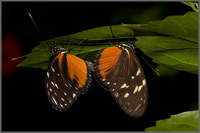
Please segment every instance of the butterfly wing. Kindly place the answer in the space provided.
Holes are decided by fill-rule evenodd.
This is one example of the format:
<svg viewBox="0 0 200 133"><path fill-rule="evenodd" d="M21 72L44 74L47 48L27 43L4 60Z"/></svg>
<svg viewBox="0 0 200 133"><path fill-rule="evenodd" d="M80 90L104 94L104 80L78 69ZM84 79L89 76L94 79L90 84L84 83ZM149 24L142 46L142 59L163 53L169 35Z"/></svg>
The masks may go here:
<svg viewBox="0 0 200 133"><path fill-rule="evenodd" d="M104 89L109 90L111 90L108 88L112 85L111 84L107 78L107 74L111 72L114 69L117 62L120 54L121 54L122 50L116 47L111 47L109 48L103 49L98 52L95 58L94 63L94 76L96 80ZM119 76L117 74L115 78L116 82L115 80L113 83L114 86L118 80L120 80L121 77L117 77ZM115 73L120 73L120 71L116 70L115 69ZM112 75L113 78L116 75ZM109 76L108 78L110 78Z"/></svg>
<svg viewBox="0 0 200 133"><path fill-rule="evenodd" d="M58 53L52 60L52 61L49 66L47 72L46 81L45 83L47 95L50 103L51 103L52 107L59 111L64 111L68 109L78 98L80 95L85 93L91 85L91 73L85 61L73 55L69 54L65 52L58 52Z"/></svg>
<svg viewBox="0 0 200 133"><path fill-rule="evenodd" d="M147 105L148 93L148 88L147 88L145 76L140 63L134 52L131 48L123 48L121 49L117 47L112 47L101 50L98 54L95 61L94 66L95 77L102 86L110 91L113 97L120 106L123 111L130 116L135 117L141 117L144 113L146 109Z"/></svg>

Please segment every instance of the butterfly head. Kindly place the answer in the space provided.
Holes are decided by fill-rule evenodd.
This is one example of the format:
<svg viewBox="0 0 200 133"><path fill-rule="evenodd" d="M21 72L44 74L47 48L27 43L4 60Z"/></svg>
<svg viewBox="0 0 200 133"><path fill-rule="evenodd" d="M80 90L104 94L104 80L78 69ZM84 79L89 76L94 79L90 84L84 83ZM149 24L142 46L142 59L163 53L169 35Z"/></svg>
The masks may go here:
<svg viewBox="0 0 200 133"><path fill-rule="evenodd" d="M133 44L129 45L125 44L121 44L118 46L120 49L127 50L131 49L135 51L136 46Z"/></svg>
<svg viewBox="0 0 200 133"><path fill-rule="evenodd" d="M56 52L66 51L67 52L64 48L60 48L53 45L54 46L50 46L49 48L49 52L52 53L58 53Z"/></svg>

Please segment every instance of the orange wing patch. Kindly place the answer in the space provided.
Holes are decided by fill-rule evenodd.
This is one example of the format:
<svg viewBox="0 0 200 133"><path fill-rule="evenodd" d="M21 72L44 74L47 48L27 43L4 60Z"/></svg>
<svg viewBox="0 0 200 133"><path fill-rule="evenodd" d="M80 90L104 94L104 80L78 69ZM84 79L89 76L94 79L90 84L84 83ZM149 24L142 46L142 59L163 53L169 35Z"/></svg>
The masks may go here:
<svg viewBox="0 0 200 133"><path fill-rule="evenodd" d="M77 84L78 88L82 88L86 83L87 77L87 67L85 61L73 55L69 54L66 55L68 68L69 76L72 81L75 80L77 81L78 85Z"/></svg>
<svg viewBox="0 0 200 133"><path fill-rule="evenodd" d="M100 74L103 78L104 79L106 80L106 75L113 70L115 66L118 61L120 55L122 51L122 50L117 47L109 47L111 48L107 48L102 51L101 54L99 61L99 68Z"/></svg>

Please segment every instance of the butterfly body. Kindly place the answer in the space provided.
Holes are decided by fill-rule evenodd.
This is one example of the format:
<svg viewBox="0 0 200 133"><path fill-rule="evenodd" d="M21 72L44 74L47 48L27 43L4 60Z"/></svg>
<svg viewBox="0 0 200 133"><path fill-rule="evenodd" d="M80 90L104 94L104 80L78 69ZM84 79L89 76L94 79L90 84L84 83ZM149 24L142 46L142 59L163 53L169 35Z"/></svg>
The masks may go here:
<svg viewBox="0 0 200 133"><path fill-rule="evenodd" d="M94 72L95 78L100 85L104 88L109 91L113 97L120 106L123 111L130 116L135 117L141 117L144 113L146 109L147 105L148 95L148 89L146 83L146 79L141 65L134 51L134 47L132 44L131 46L124 44L122 44L117 47L111 47L104 49L100 50L97 54L94 63Z"/></svg>
<svg viewBox="0 0 200 133"><path fill-rule="evenodd" d="M92 81L91 73L86 62L83 60L75 56L68 53L69 52L62 48L52 47L50 47L50 52L57 52L57 53L53 58L47 70L46 80L45 85L48 98L50 103L51 103L52 107L59 111L64 111L68 109L78 98L80 95L86 93L91 85Z"/></svg>

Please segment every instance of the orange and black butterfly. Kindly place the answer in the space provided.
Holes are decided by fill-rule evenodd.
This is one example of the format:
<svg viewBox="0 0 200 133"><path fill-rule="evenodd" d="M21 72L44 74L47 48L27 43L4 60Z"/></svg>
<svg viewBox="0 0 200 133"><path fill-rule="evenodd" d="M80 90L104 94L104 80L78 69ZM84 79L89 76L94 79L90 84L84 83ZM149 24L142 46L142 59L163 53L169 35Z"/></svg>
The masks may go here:
<svg viewBox="0 0 200 133"><path fill-rule="evenodd" d="M147 106L148 94L148 88L146 83L146 79L141 65L135 53L133 44L129 46L129 45L122 44L117 47L111 47L103 49L98 52L94 61L94 72L95 78L100 85L104 88L109 91L113 97L120 106L123 111L130 116L133 117L137 118L142 116L146 110Z"/></svg>
<svg viewBox="0 0 200 133"><path fill-rule="evenodd" d="M50 103L51 103L52 107L59 111L64 111L68 109L78 98L81 94L83 94L88 91L89 87L91 86L92 80L91 73L89 69L88 64L83 60L75 56L68 53L69 51L65 50L64 48L60 48L53 46L52 45L49 49L51 53L55 52L57 53L53 58L50 64L49 65L46 76L46 81L45 83L47 95Z"/></svg>

